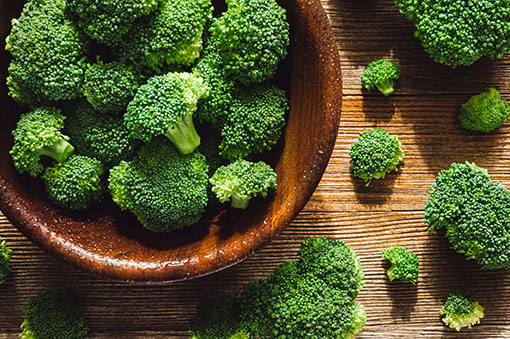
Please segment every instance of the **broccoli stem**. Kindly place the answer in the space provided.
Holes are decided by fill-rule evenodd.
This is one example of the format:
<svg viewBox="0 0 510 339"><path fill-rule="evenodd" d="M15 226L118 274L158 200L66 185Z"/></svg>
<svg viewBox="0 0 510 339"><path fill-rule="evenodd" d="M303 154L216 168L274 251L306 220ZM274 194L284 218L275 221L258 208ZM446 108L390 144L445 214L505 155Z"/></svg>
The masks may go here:
<svg viewBox="0 0 510 339"><path fill-rule="evenodd" d="M74 147L62 137L62 138L51 146L45 146L38 152L41 156L43 155L48 156L61 163L67 160L74 152Z"/></svg>
<svg viewBox="0 0 510 339"><path fill-rule="evenodd" d="M188 154L193 152L200 144L200 138L196 130L193 122L192 115L186 114L181 118L179 122L169 127L165 135L176 147L180 152L182 154Z"/></svg>
<svg viewBox="0 0 510 339"><path fill-rule="evenodd" d="M376 84L376 86L383 95L387 96L394 92L394 80L392 79L387 79Z"/></svg>
<svg viewBox="0 0 510 339"><path fill-rule="evenodd" d="M231 204L232 208L243 209L243 210L247 208L249 204L250 200L249 198L242 198L238 196L234 193L231 197Z"/></svg>

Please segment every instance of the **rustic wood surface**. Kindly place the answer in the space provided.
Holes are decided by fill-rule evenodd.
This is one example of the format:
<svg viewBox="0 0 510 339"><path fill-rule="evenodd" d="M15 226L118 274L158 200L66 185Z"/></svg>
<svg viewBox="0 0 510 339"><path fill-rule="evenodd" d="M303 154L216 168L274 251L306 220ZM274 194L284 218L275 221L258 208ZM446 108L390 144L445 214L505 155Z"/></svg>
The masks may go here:
<svg viewBox="0 0 510 339"><path fill-rule="evenodd" d="M316 192L304 210L290 227L270 244L245 261L227 270L200 279L163 286L132 285L95 278L48 255L30 243L4 218L0 218L0 234L13 250L13 273L7 283L0 288L0 338L16 338L22 318L20 312L28 297L50 288L67 288L76 294L89 321L91 338L185 338L187 326L199 302L210 296L239 291L246 282L266 276L279 263L295 257L300 242L309 236L327 236L342 239L357 251L364 268L366 284L358 299L366 308L368 320L361 338L510 338L510 277L507 271L482 271L477 265L452 251L442 234L429 235L423 224L423 207L428 197L427 192L439 170L449 167L451 162L475 161L488 169L493 178L510 188L510 144L510 124L486 136L463 131L457 123L456 116L460 105L472 95L491 87L499 89L505 98L510 100L510 55L494 62L483 60L471 67L452 70L434 63L427 57L418 41L413 38L413 27L393 8L391 0L322 0L336 33L343 63L344 89L344 103L337 143L329 166ZM399 173L391 174L383 181L374 182L368 189L350 174L348 148L361 131L378 126L400 136L406 155L405 163ZM449 291L456 287L471 288L485 309L486 318L469 332L458 334L442 325L438 312ZM359 78L362 70L370 61L382 57L398 60L403 70L396 94L388 98L362 91ZM420 277L417 287L388 282L380 255L381 249L398 244L413 249L420 259Z"/></svg>

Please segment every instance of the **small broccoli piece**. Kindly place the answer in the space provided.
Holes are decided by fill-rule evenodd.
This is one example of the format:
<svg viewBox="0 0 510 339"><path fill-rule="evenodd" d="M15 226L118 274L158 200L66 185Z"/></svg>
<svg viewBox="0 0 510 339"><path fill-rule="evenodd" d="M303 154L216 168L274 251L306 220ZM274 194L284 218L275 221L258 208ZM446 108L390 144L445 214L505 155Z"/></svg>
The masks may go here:
<svg viewBox="0 0 510 339"><path fill-rule="evenodd" d="M68 0L68 6L71 12L77 16L76 23L85 33L89 37L108 46L114 46L120 43L122 36L128 32L130 28L137 19L150 13L156 10L162 0Z"/></svg>
<svg viewBox="0 0 510 339"><path fill-rule="evenodd" d="M484 308L477 302L472 302L473 293L470 291L462 291L458 290L450 293L448 298L440 312L440 314L445 316L442 320L446 325L459 331L463 328L468 327L470 330L472 326L480 323L480 319L484 318Z"/></svg>
<svg viewBox="0 0 510 339"><path fill-rule="evenodd" d="M290 40L289 35L289 25L286 19L286 10L278 5L275 0L227 0L228 10L212 24L211 29L212 39L216 40L218 49L223 61L224 66L227 72L232 78L245 84L258 83L273 78L280 60L285 58Z"/></svg>
<svg viewBox="0 0 510 339"><path fill-rule="evenodd" d="M167 65L178 64L191 66L199 56L202 46L202 34L207 21L212 17L212 9L211 0L162 0L161 8L146 18L142 18L136 22L128 33L123 37L122 41L117 47L117 53L121 62L129 64L139 64L148 66L159 72Z"/></svg>
<svg viewBox="0 0 510 339"><path fill-rule="evenodd" d="M124 114L129 103L134 97L138 88L142 83L142 76L132 68L118 62L114 62L105 64L102 61L90 66L85 73L84 88L84 95L95 110L104 113L122 115Z"/></svg>
<svg viewBox="0 0 510 339"><path fill-rule="evenodd" d="M103 168L100 161L84 156L72 155L66 162L47 168L43 176L42 176L45 181L45 186L51 201L59 206L75 210L84 210L92 204L101 200L104 188L101 181L101 176L103 173Z"/></svg>
<svg viewBox="0 0 510 339"><path fill-rule="evenodd" d="M395 247L390 247L382 251L382 257L387 260L391 262L391 267L387 271L388 278L392 281L397 279L405 283L409 283L416 284L419 272L419 261L417 256L411 251L402 247L394 246Z"/></svg>
<svg viewBox="0 0 510 339"><path fill-rule="evenodd" d="M466 164L453 163L450 168L439 173L429 192L430 197L425 207L425 223L429 225L428 230L432 233L444 227L452 248L459 253L464 253L467 259L475 259L484 269L510 268L510 230L508 224L510 217L510 192L500 184L491 180L486 170L473 163L466 162Z"/></svg>
<svg viewBox="0 0 510 339"><path fill-rule="evenodd" d="M43 172L44 168L40 161L41 156L48 156L59 162L64 162L74 151L73 146L68 142L69 138L61 133L64 126L64 117L59 109L42 107L21 115L16 128L12 133L14 137L14 145L10 152L16 169L21 173L27 172L31 176L36 177Z"/></svg>
<svg viewBox="0 0 510 339"><path fill-rule="evenodd" d="M13 58L9 67L9 75L7 79L11 97L21 104L34 107L47 101L65 100L79 98L83 92L83 80L86 67L85 55L87 51L87 47L81 36L75 28L73 23L66 18L65 14L66 4L65 0L41 0L37 1L27 1L19 18L12 21L12 30L6 40L6 50L10 52Z"/></svg>
<svg viewBox="0 0 510 339"><path fill-rule="evenodd" d="M193 121L193 115L197 108L197 101L208 94L209 89L203 82L202 78L190 73L170 73L166 75L153 77L144 85L139 88L133 100L129 105L125 118L125 123L132 137L146 142L151 140L154 136L165 135L177 148L183 154L190 154L200 143L200 138L197 133Z"/></svg>
<svg viewBox="0 0 510 339"><path fill-rule="evenodd" d="M266 83L250 88L243 88L234 94L230 107L230 111L224 124L222 131L222 142L220 146L220 155L229 160L234 160L240 158L244 158L252 154L261 153L269 149L278 142L285 124L285 114L289 107L285 92L274 85Z"/></svg>
<svg viewBox="0 0 510 339"><path fill-rule="evenodd" d="M390 61L382 60L378 60L369 64L363 73L361 79L361 81L366 90L370 92L376 87L383 95L387 96L394 92L394 88L395 82L400 76L400 67L395 63Z"/></svg>
<svg viewBox="0 0 510 339"><path fill-rule="evenodd" d="M10 261L12 256L12 250L6 247L6 241L1 238L0 239L0 285L5 283L6 280L11 271Z"/></svg>
<svg viewBox="0 0 510 339"><path fill-rule="evenodd" d="M420 39L425 50L434 61L454 68L461 65L467 66L472 64L480 58L486 56L492 59L498 58L510 50L510 8L508 0L479 0L467 3L463 0L394 0L400 10L416 27L415 36Z"/></svg>
<svg viewBox="0 0 510 339"><path fill-rule="evenodd" d="M109 186L113 199L122 209L131 211L146 228L154 232L161 233L188 227L198 222L207 204L208 167L204 156L197 152L187 155L180 155L166 138L155 138L144 146L131 162L123 162L110 170Z"/></svg>
<svg viewBox="0 0 510 339"><path fill-rule="evenodd" d="M397 167L402 161L405 155L401 148L401 145L397 136L391 136L385 129L377 128L377 129L361 133L359 140L352 145L350 150L351 164L355 176L365 180L367 187L371 182L371 180L384 178L386 174L394 170L398 170Z"/></svg>
<svg viewBox="0 0 510 339"><path fill-rule="evenodd" d="M23 339L77 339L86 338L88 331L86 320L82 314L73 297L67 292L60 290L53 290L44 292L36 297L29 298L28 302L23 311L25 318L21 326L22 331L18 336Z"/></svg>
<svg viewBox="0 0 510 339"><path fill-rule="evenodd" d="M221 204L231 199L231 204L233 208L246 209L251 199L259 195L265 198L268 194L268 189L277 189L276 179L277 175L271 167L262 161L255 163L240 159L226 166L218 168L210 180L212 186L212 190L216 195Z"/></svg>
<svg viewBox="0 0 510 339"><path fill-rule="evenodd" d="M487 133L499 127L506 122L510 114L510 105L504 100L496 89L492 88L488 90L490 92L480 94L472 97L469 101L462 106L459 120L463 128L470 130L479 131Z"/></svg>

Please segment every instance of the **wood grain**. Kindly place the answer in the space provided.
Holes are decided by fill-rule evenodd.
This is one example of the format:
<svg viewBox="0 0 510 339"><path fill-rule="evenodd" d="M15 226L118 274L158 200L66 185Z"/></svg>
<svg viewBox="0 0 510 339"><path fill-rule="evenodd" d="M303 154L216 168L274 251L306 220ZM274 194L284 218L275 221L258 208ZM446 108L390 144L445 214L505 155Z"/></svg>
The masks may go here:
<svg viewBox="0 0 510 339"><path fill-rule="evenodd" d="M483 60L470 67L451 70L432 62L412 36L413 28L393 7L391 0L367 1L323 0L337 37L343 63L344 85L344 104L337 142L330 164L316 192L304 210L285 232L249 259L225 271L201 279L164 286L147 286L122 284L93 277L49 256L30 243L4 219L0 219L0 234L14 251L12 277L0 289L0 338L15 338L22 319L20 311L27 298L47 288L63 287L72 290L79 298L90 324L92 338L187 338L186 329L198 303L209 296L226 294L240 290L246 282L266 276L279 263L295 257L300 242L310 236L327 236L342 239L356 250L364 268L366 284L359 297L368 314L368 320L361 338L510 338L510 277L507 271L482 271L477 265L452 251L442 234L428 235L423 224L423 207L427 199L427 191L438 171L449 166L451 162L470 160L488 168L493 178L510 187L510 124L487 136L464 132L456 121L459 106L472 95L489 87L497 87L510 100L510 55L493 62ZM386 128L400 137L407 156L400 172L392 174L385 180L374 182L368 189L350 174L348 148L361 131L377 126ZM449 291L454 287L474 288L476 297L485 308L486 318L470 332L458 334L442 325L438 312ZM366 64L377 57L393 57L402 66L402 76L396 94L388 98L362 91L359 76ZM415 251L421 261L421 271L417 287L388 282L380 255L381 249L394 244L403 245Z"/></svg>

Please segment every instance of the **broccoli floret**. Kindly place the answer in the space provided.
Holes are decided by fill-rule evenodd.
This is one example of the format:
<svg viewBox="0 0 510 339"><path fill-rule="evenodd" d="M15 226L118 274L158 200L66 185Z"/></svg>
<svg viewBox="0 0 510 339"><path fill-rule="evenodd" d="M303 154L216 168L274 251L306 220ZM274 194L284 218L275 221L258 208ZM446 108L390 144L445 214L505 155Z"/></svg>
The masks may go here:
<svg viewBox="0 0 510 339"><path fill-rule="evenodd" d="M510 114L510 105L504 100L496 89L492 88L488 90L490 92L480 94L472 97L469 101L462 106L459 120L463 128L470 130L479 131L487 133L499 127L506 122Z"/></svg>
<svg viewBox="0 0 510 339"><path fill-rule="evenodd" d="M286 10L279 6L275 0L227 0L228 10L212 24L211 29L212 39L216 40L218 49L222 58L225 69L231 77L245 84L258 83L273 78L280 60L285 58L290 40L289 35L289 25L286 19Z"/></svg>
<svg viewBox="0 0 510 339"><path fill-rule="evenodd" d="M385 129L377 128L377 129L361 133L359 140L352 144L350 151L351 161L351 166L354 172L354 176L361 178L366 182L367 187L373 179L380 179L385 177L385 175L394 170L398 170L397 167L402 161L405 155L401 148L401 145L397 136L392 136Z"/></svg>
<svg viewBox="0 0 510 339"><path fill-rule="evenodd" d="M146 228L154 232L162 233L191 226L198 222L207 204L208 167L204 156L197 152L187 155L180 155L165 138L159 137L144 145L135 158L129 162L123 162L110 170L109 186L113 199L121 208L130 210Z"/></svg>
<svg viewBox="0 0 510 339"><path fill-rule="evenodd" d="M383 95L387 96L394 92L394 88L395 82L400 76L400 67L395 63L390 61L382 60L378 60L369 64L363 73L361 79L362 84L366 90L370 92L376 87Z"/></svg>
<svg viewBox="0 0 510 339"><path fill-rule="evenodd" d="M41 0L37 1L27 1L20 17L12 21L12 30L6 41L6 48L11 54L13 58L9 67L9 74L7 81L10 96L21 104L28 105L33 107L45 101L53 101L79 98L83 92L83 79L87 63L84 56L87 51L86 44L72 23L65 16L66 2L62 0Z"/></svg>
<svg viewBox="0 0 510 339"><path fill-rule="evenodd" d="M391 267L387 271L388 278L392 281L397 279L405 283L409 283L416 284L419 272L419 261L417 256L411 251L402 247L394 246L395 247L390 247L382 251L382 257L387 260L391 262Z"/></svg>
<svg viewBox="0 0 510 339"><path fill-rule="evenodd" d="M150 141L154 136L165 135L177 148L183 154L190 154L200 143L200 138L197 133L193 121L193 115L197 108L197 103L199 99L207 95L209 90L201 78L190 73L170 73L166 75L153 77L144 85L139 88L133 100L129 105L125 117L125 123L132 137L144 141Z"/></svg>
<svg viewBox="0 0 510 339"><path fill-rule="evenodd" d="M1 238L0 239L0 285L4 283L7 279L8 275L10 274L11 270L10 262L12 254L12 250L6 247L6 241Z"/></svg>
<svg viewBox="0 0 510 339"><path fill-rule="evenodd" d="M444 227L446 228L446 235L453 249L460 253L464 253L467 259L475 259L484 269L510 268L510 232L508 220L510 219L510 192L499 183L491 181L487 171L473 163L466 162L466 164L453 163L449 169L441 171L436 178L436 182L431 188L429 193L430 197L425 207L425 220L431 233Z"/></svg>
<svg viewBox="0 0 510 339"><path fill-rule="evenodd" d="M50 200L59 206L75 210L84 210L94 203L100 201L103 195L104 187L101 181L101 176L103 173L103 168L100 161L92 158L76 155L72 155L66 162L47 168L43 176L42 176L45 181L45 186L49 196Z"/></svg>
<svg viewBox="0 0 510 339"><path fill-rule="evenodd" d="M227 159L232 160L246 157L251 154L261 153L270 149L279 140L285 125L285 114L289 107L285 92L272 84L267 83L249 88L242 88L235 93L230 107L230 111L227 117L222 130L222 142L220 146L220 155Z"/></svg>
<svg viewBox="0 0 510 339"><path fill-rule="evenodd" d="M480 319L484 318L484 308L477 302L472 302L473 293L470 291L464 291L458 290L450 293L448 298L440 312L440 314L445 316L442 320L446 325L459 331L463 328L468 327L470 330L472 326L480 323Z"/></svg>
<svg viewBox="0 0 510 339"><path fill-rule="evenodd" d="M74 151L74 147L68 142L69 138L61 133L64 126L64 117L59 109L42 107L21 115L16 128L12 133L14 137L14 145L10 152L16 169L21 173L27 172L31 176L36 177L43 172L44 168L40 161L42 156L48 156L59 162L64 162Z"/></svg>
<svg viewBox="0 0 510 339"><path fill-rule="evenodd" d="M268 194L268 189L277 189L276 179L277 175L271 167L262 161L255 163L240 159L226 166L218 168L210 180L212 186L212 190L216 195L218 199L221 203L231 200L231 204L233 208L246 209L251 199L259 195L265 198Z"/></svg>
<svg viewBox="0 0 510 339"><path fill-rule="evenodd" d="M84 95L95 110L104 113L122 115L124 114L129 103L134 97L138 88L142 84L143 78L139 73L132 68L118 62L114 62L105 64L101 61L89 67L85 73L84 88Z"/></svg>
<svg viewBox="0 0 510 339"><path fill-rule="evenodd" d="M146 18L142 18L136 22L128 33L123 37L122 41L117 47L117 53L121 61L128 64L132 63L146 65L157 71L161 71L165 65L178 64L189 66L198 58L202 47L202 36L205 24L212 16L212 9L211 0L161 0L162 4L160 9Z"/></svg>
<svg viewBox="0 0 510 339"><path fill-rule="evenodd" d="M120 42L123 35L127 33L135 21L139 18L156 10L162 0L68 0L68 5L71 12L77 16L76 23L89 37L108 46L114 46Z"/></svg>
<svg viewBox="0 0 510 339"><path fill-rule="evenodd" d="M86 338L88 331L86 320L82 314L73 297L67 292L60 290L53 290L44 292L36 297L29 298L28 302L23 311L25 318L21 326L22 331L18 336L23 339L77 339Z"/></svg>
<svg viewBox="0 0 510 339"><path fill-rule="evenodd" d="M510 50L510 4L508 0L480 0L469 2L462 0L394 0L400 10L416 27L415 36L420 40L429 56L435 61L454 68L461 65L470 65L480 58L486 56L492 59L498 58Z"/></svg>

